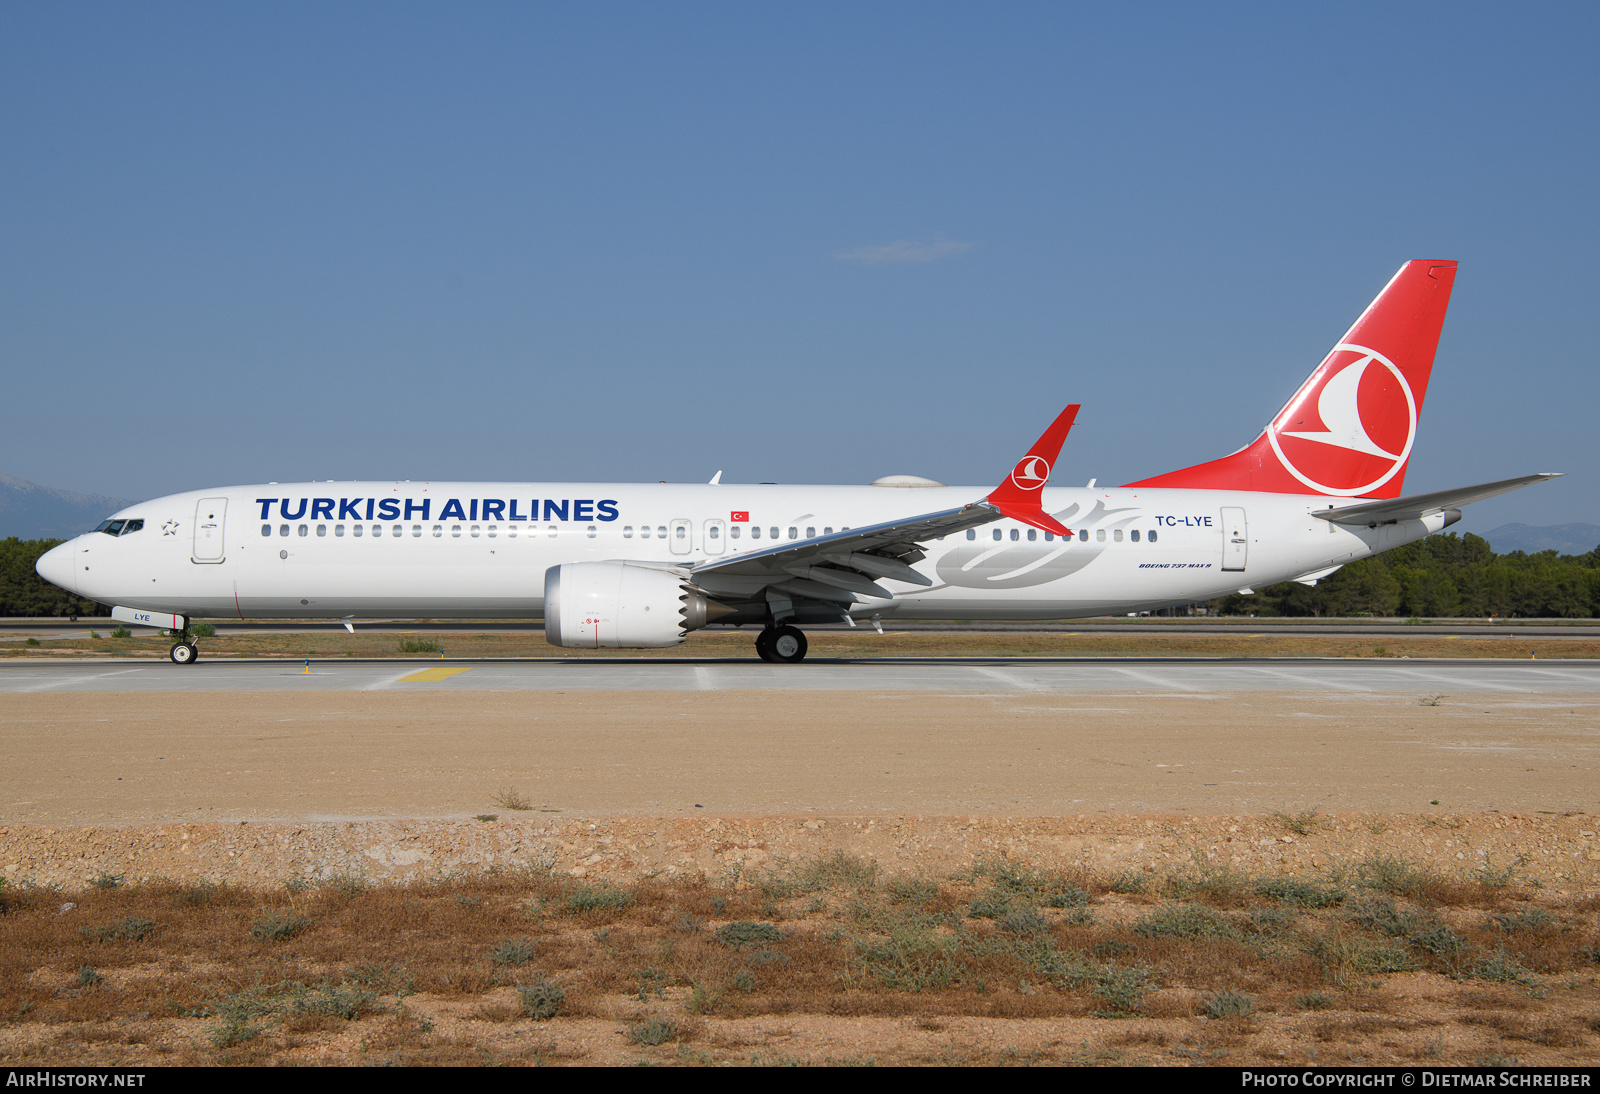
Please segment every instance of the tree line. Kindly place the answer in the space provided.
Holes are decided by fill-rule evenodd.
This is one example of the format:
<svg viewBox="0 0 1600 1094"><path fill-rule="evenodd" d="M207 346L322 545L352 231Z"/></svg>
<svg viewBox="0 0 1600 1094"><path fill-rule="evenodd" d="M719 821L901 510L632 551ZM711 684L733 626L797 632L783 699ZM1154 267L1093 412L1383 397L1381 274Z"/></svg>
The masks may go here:
<svg viewBox="0 0 1600 1094"><path fill-rule="evenodd" d="M1260 589L1253 595L1234 594L1209 604L1222 614L1299 616L1504 617L1584 618L1600 616L1600 547L1583 555L1559 555L1553 552L1495 554L1487 541L1477 535L1448 533L1430 537L1345 566L1313 587L1290 581Z"/></svg>
<svg viewBox="0 0 1600 1094"><path fill-rule="evenodd" d="M1600 548L1582 555L1559 555L1555 552L1494 554L1487 541L1477 535L1449 533L1433 536L1345 566L1313 587L1293 582L1264 587L1252 595L1235 594L1210 602L1209 607L1224 615L1432 617L1471 616L1588 618L1600 616ZM42 580L34 569L38 557L62 540L22 540L12 536L0 542L0 616L108 616L110 607L73 595Z"/></svg>
<svg viewBox="0 0 1600 1094"><path fill-rule="evenodd" d="M22 540L13 536L0 541L0 616L109 616L110 607L74 595L45 581L36 574L35 565L40 556L63 541L56 539Z"/></svg>

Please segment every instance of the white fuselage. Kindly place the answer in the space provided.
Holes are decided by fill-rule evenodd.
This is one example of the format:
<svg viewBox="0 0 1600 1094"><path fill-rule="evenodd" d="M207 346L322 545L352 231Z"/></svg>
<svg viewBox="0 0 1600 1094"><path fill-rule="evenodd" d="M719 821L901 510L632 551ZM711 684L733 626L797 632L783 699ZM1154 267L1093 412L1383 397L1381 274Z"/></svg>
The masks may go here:
<svg viewBox="0 0 1600 1094"><path fill-rule="evenodd" d="M983 488L753 485L330 482L226 488L173 495L127 507L115 517L143 521L140 530L116 536L86 533L48 552L38 568L50 581L98 602L197 618L542 617L546 569L563 563L622 560L685 565L827 533L951 509L985 496ZM929 588L885 579L895 598L856 604L851 612L924 619L1042 619L1129 612L1199 601L1327 570L1438 531L1442 516L1370 528L1337 525L1310 515L1331 502L1314 496L1202 490L1048 488L1042 506L1076 534L1068 541L1006 519L922 545L928 556L915 567L933 582Z"/></svg>

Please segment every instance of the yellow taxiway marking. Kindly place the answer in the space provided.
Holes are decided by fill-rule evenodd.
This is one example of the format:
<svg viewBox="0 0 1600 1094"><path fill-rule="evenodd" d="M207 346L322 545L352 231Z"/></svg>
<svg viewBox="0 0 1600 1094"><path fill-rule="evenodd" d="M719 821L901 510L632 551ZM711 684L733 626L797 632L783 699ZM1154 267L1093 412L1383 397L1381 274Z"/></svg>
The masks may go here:
<svg viewBox="0 0 1600 1094"><path fill-rule="evenodd" d="M438 682L470 670L466 668L454 668L440 667L423 670L400 678L397 682Z"/></svg>

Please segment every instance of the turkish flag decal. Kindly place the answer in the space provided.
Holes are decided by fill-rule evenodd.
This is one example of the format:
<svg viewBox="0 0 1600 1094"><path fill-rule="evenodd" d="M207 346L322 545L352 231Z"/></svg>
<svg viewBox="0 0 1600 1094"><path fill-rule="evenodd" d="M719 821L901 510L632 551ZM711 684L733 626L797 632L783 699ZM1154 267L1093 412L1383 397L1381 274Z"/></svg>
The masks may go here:
<svg viewBox="0 0 1600 1094"><path fill-rule="evenodd" d="M730 515L730 522L749 522L749 515L748 511L733 511Z"/></svg>

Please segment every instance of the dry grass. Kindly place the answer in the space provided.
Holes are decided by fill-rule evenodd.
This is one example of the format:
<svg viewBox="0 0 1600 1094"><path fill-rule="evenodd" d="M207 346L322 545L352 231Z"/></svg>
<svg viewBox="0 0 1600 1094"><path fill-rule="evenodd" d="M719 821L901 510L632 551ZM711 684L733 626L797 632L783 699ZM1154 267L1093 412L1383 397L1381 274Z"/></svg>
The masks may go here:
<svg viewBox="0 0 1600 1094"><path fill-rule="evenodd" d="M1373 1061L1506 1057L1557 1064L1593 1060L1600 916L1591 906L1426 874L1419 888L1387 884L1407 875L1391 862L1361 878L1195 878L1162 894L1119 894L1116 878L1042 871L1012 860L981 860L959 877L885 876L877 864L838 854L726 883L647 881L620 888L531 873L395 886L297 886L272 896L217 886L127 885L68 894L42 889L0 892L0 1052L17 1065L368 1061L400 1063L813 1062L1327 1062L1329 1045ZM801 1049L809 1027L852 1018L861 1055L841 1059ZM972 1023L1009 1023L1003 1044L971 1036Z"/></svg>
<svg viewBox="0 0 1600 1094"><path fill-rule="evenodd" d="M1600 659L1600 640L1573 638L1536 640L1500 638L1392 637L1375 638L1339 635L1205 634L973 633L815 632L809 635L810 658L936 657L1179 657L1506 658L1525 659L1535 646L1541 659ZM754 658L755 629L696 631L680 646L656 650L575 650L550 647L539 630L513 633L423 632L398 637L394 632L227 635L201 640L203 658L366 659L439 659L442 647L452 659L501 658ZM105 657L166 658L171 640L151 637L119 639L105 637L42 641L36 647L15 643L0 644L0 656Z"/></svg>

